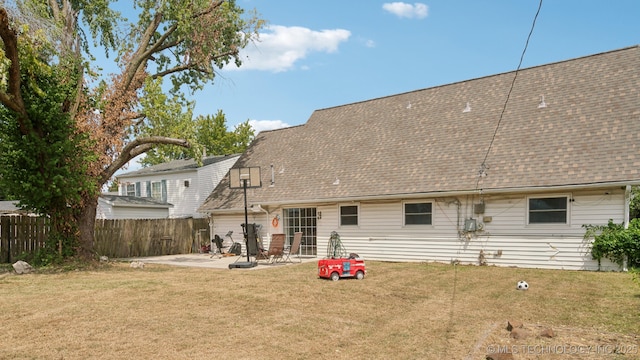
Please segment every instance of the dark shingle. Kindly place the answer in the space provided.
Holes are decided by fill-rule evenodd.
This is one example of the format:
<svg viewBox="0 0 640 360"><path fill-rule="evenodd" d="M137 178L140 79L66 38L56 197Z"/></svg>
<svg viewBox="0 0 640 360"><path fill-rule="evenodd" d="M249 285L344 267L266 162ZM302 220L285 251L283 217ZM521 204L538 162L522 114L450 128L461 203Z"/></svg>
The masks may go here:
<svg viewBox="0 0 640 360"><path fill-rule="evenodd" d="M634 47L526 69L520 71L486 161L488 176L479 180L478 172L492 140L515 72L501 74L315 111L305 125L260 133L234 167L261 166L263 187L251 191L251 203L316 201L389 195L504 189L530 187L545 187L631 181L640 181L640 48ZM214 191L201 209L208 210L242 207L242 192L229 189L225 179ZM269 186L272 163L275 171L275 186ZM537 108L543 95L547 107ZM468 102L471 112L462 112Z"/></svg>

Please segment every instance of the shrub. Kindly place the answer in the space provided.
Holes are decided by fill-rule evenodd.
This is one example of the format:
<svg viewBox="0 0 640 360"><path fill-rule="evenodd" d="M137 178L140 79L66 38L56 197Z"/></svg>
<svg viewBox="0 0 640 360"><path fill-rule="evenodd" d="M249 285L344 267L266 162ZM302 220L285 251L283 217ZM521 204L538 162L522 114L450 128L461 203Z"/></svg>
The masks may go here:
<svg viewBox="0 0 640 360"><path fill-rule="evenodd" d="M611 219L606 226L598 225L582 225L586 228L585 239L594 238L592 245L592 258L598 260L599 265L602 258L606 258L622 266L626 258L629 267L636 267L640 266L640 219L632 219L627 229L624 228L623 224L615 224Z"/></svg>

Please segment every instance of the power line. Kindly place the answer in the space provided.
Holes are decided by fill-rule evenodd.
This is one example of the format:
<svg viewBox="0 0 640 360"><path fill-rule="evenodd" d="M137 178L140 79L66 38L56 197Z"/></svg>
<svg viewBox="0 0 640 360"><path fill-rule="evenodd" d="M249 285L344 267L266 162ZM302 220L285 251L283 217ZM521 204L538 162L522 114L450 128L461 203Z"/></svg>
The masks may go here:
<svg viewBox="0 0 640 360"><path fill-rule="evenodd" d="M476 184L475 190L478 190L478 185L481 178L486 175L485 171L488 167L486 163L489 154L495 140L496 136L501 124L505 112L520 69L536 24L537 19L541 9L543 1L540 0L537 10L532 23L530 31L527 37L525 45L520 58L519 63L516 70L510 87L501 112L492 138L480 167Z"/></svg>
<svg viewBox="0 0 640 360"><path fill-rule="evenodd" d="M522 64L531 37L539 14L542 6L542 0L540 0L539 3L538 8L534 17L531 28L521 55L520 60L506 98L497 124L492 138L483 160L476 184L476 189L477 191L480 179L483 175L486 168L486 161L490 152L501 123L518 74ZM457 284L457 258L454 264L454 276L453 289L451 299L449 318L449 325L447 329L446 339L449 340L452 333L452 328L454 319Z"/></svg>

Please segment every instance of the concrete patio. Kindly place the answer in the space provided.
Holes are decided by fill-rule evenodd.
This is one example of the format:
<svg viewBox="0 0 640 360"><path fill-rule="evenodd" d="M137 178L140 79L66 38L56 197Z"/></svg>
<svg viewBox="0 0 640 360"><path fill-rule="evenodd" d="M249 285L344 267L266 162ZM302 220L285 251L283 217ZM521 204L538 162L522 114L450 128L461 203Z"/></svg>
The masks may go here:
<svg viewBox="0 0 640 360"><path fill-rule="evenodd" d="M120 259L117 261L124 261L128 262L139 261L145 264L159 264L176 266L204 268L221 269L225 269L229 270L229 265L238 262L247 262L246 256L229 256L227 257L205 253L194 253L192 254L184 254L143 257ZM318 257L302 257L300 258L292 256L292 262L283 262L269 263L265 260L259 261L257 266L244 269L235 268L230 270L251 270L266 269L283 266L293 265L308 262L317 261ZM255 259L250 258L252 262Z"/></svg>

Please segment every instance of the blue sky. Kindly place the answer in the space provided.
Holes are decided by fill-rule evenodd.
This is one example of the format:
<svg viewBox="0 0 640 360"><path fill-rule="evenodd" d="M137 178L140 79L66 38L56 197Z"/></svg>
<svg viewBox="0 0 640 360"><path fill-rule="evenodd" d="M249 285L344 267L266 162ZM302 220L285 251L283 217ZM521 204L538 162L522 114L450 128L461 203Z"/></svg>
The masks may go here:
<svg viewBox="0 0 640 360"><path fill-rule="evenodd" d="M213 84L194 96L197 114L214 114L220 109L225 113L230 126L249 120L258 131L303 124L315 110L516 70L540 0L459 0L430 0L419 2L399 2L367 0L334 0L314 1L292 0L237 0L237 4L246 9L255 9L270 23L257 44L249 46L242 54L246 61L239 69L223 69ZM593 54L640 44L640 0L544 0L522 67L529 67Z"/></svg>

